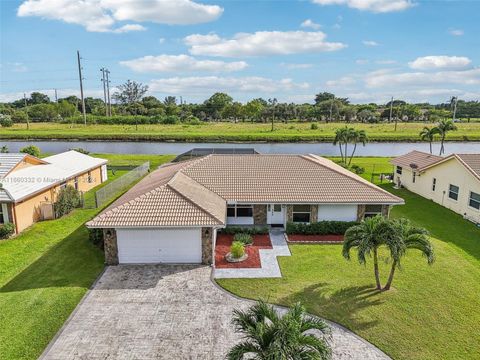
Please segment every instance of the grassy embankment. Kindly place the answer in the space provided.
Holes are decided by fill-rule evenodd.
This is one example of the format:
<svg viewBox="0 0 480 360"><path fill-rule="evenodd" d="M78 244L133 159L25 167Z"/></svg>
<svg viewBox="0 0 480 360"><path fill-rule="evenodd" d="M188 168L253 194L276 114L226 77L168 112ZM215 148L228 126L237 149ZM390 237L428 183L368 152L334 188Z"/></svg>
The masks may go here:
<svg viewBox="0 0 480 360"><path fill-rule="evenodd" d="M333 140L335 129L345 126L345 123L318 123L318 129L310 129L310 123L281 123L275 124L275 130L271 131L271 124L220 122L222 123L207 123L200 125L139 125L137 131L133 125L76 125L49 123L32 123L27 131L25 124L17 124L10 128L2 128L0 132L0 139L41 139L45 140L54 139L72 140L76 139L89 140L172 141L200 142L255 141L290 142L313 141L322 141L329 142ZM394 131L394 124L347 124L350 126L367 131L370 141L419 141L419 133L425 125L434 126L430 124L418 123L399 123L397 131ZM480 141L480 123L458 123L458 131L448 133L447 140L466 141Z"/></svg>

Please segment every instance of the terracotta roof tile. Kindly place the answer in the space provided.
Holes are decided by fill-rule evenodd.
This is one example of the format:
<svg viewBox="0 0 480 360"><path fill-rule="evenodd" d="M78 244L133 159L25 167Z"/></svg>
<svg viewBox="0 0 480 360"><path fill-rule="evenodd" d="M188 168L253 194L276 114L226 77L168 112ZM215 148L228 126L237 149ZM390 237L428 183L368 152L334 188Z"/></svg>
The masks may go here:
<svg viewBox="0 0 480 360"><path fill-rule="evenodd" d="M410 168L412 164L416 165L418 171L437 162L443 159L443 157L415 150L403 155L395 158L390 161L394 165L403 167Z"/></svg>

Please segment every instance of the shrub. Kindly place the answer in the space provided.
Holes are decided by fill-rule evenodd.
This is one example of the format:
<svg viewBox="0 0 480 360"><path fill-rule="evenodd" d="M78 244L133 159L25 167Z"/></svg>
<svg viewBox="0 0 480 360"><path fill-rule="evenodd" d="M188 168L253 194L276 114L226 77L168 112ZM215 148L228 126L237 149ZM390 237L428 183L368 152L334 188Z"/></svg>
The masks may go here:
<svg viewBox="0 0 480 360"><path fill-rule="evenodd" d="M234 241L237 241L242 243L245 245L249 245L253 244L253 240L251 235L247 233L238 233L234 235Z"/></svg>
<svg viewBox="0 0 480 360"><path fill-rule="evenodd" d="M231 254L233 258L238 259L245 255L245 246L242 242L236 241L234 241L231 246L230 251Z"/></svg>
<svg viewBox="0 0 480 360"><path fill-rule="evenodd" d="M71 148L73 149L69 149L83 154L88 155L90 152L82 148Z"/></svg>
<svg viewBox="0 0 480 360"><path fill-rule="evenodd" d="M179 120L177 116L173 115L171 115L164 118L163 117L162 124L177 124Z"/></svg>
<svg viewBox="0 0 480 360"><path fill-rule="evenodd" d="M8 115L0 115L0 125L3 127L11 127L13 126L13 122L10 116Z"/></svg>
<svg viewBox="0 0 480 360"><path fill-rule="evenodd" d="M37 146L31 145L29 146L24 147L19 151L22 153L28 154L32 156L39 157L41 152L39 148Z"/></svg>
<svg viewBox="0 0 480 360"><path fill-rule="evenodd" d="M318 124L316 123L312 123L310 127L312 131L313 130L317 130L318 128Z"/></svg>
<svg viewBox="0 0 480 360"><path fill-rule="evenodd" d="M299 223L287 223L286 230L287 234L293 234L316 235L344 235L347 229L355 225L358 225L358 222L334 221L321 221L319 222L314 222L309 224Z"/></svg>
<svg viewBox="0 0 480 360"><path fill-rule="evenodd" d="M26 123L28 119L28 116L26 112L21 110L18 110L14 112L11 117L14 122L19 123Z"/></svg>
<svg viewBox="0 0 480 360"><path fill-rule="evenodd" d="M90 228L92 229L88 229L89 235L89 240L96 246L103 248L104 239L103 238L103 231L102 229L94 228Z"/></svg>
<svg viewBox="0 0 480 360"><path fill-rule="evenodd" d="M190 116L187 120L186 124L187 123L189 125L202 125L203 123L202 121L197 118L193 116Z"/></svg>
<svg viewBox="0 0 480 360"><path fill-rule="evenodd" d="M353 164L352 166L351 164L350 170L359 175L364 173L365 172L365 168L362 167L355 164Z"/></svg>
<svg viewBox="0 0 480 360"><path fill-rule="evenodd" d="M71 212L75 208L79 207L81 203L81 199L80 194L73 186L67 185L66 187L60 190L57 200L55 204L55 210L57 218L58 218Z"/></svg>
<svg viewBox="0 0 480 360"><path fill-rule="evenodd" d="M0 239L6 239L12 235L14 233L15 229L14 224L12 223L6 223L2 225L0 225Z"/></svg>
<svg viewBox="0 0 480 360"><path fill-rule="evenodd" d="M238 233L243 233L251 235L264 235L269 233L269 231L268 227L264 226L265 227L249 227L231 226L227 226L224 230L223 228L223 233L231 235L234 235Z"/></svg>

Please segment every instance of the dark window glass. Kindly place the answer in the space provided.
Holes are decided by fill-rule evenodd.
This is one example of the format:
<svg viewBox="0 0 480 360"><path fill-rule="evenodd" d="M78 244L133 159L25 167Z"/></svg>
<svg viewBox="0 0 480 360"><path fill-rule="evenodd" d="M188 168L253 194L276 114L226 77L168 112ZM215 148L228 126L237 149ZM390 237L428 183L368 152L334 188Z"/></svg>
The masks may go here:
<svg viewBox="0 0 480 360"><path fill-rule="evenodd" d="M1 204L0 205L0 224L2 224L6 221L5 220L3 212L3 208Z"/></svg>
<svg viewBox="0 0 480 360"><path fill-rule="evenodd" d="M435 191L436 189L436 178L433 178L432 185L432 191Z"/></svg>
<svg viewBox="0 0 480 360"><path fill-rule="evenodd" d="M403 171L402 167L398 166L396 168L396 173L400 175L402 174L402 169Z"/></svg>
<svg viewBox="0 0 480 360"><path fill-rule="evenodd" d="M310 212L310 205L293 205L293 212Z"/></svg>
<svg viewBox="0 0 480 360"><path fill-rule="evenodd" d="M227 217L235 217L235 206L228 206L227 209Z"/></svg>
<svg viewBox="0 0 480 360"><path fill-rule="evenodd" d="M274 207L274 212L281 212L282 210L281 205L277 204L275 204Z"/></svg>
<svg viewBox="0 0 480 360"><path fill-rule="evenodd" d="M293 222L308 223L310 222L310 213L293 213Z"/></svg>
<svg viewBox="0 0 480 360"><path fill-rule="evenodd" d="M474 208L478 210L480 210L480 194L479 194L472 192L470 194L469 205Z"/></svg>
<svg viewBox="0 0 480 360"><path fill-rule="evenodd" d="M252 217L253 215L253 207L243 207L237 206L237 217Z"/></svg>
<svg viewBox="0 0 480 360"><path fill-rule="evenodd" d="M382 211L382 205L366 205L365 212L368 213L381 213Z"/></svg>
<svg viewBox="0 0 480 360"><path fill-rule="evenodd" d="M449 198L453 199L454 200L458 200L459 188L459 187L454 185L450 185L449 188Z"/></svg>
<svg viewBox="0 0 480 360"><path fill-rule="evenodd" d="M413 172L413 176L412 181L414 184L416 181L416 172Z"/></svg>

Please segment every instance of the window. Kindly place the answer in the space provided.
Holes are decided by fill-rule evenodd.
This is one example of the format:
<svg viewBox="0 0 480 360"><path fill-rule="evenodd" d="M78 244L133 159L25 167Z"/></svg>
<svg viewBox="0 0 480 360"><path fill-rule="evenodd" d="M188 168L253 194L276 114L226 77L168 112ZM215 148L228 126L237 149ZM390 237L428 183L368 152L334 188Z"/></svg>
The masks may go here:
<svg viewBox="0 0 480 360"><path fill-rule="evenodd" d="M382 205L366 205L365 210L365 218L372 217L382 213Z"/></svg>
<svg viewBox="0 0 480 360"><path fill-rule="evenodd" d="M310 221L310 205L293 205L293 211L292 218L293 222L305 223L309 223Z"/></svg>
<svg viewBox="0 0 480 360"><path fill-rule="evenodd" d="M78 184L78 178L77 176L74 180L74 187L77 191L79 187Z"/></svg>
<svg viewBox="0 0 480 360"><path fill-rule="evenodd" d="M6 215L4 213L4 207L7 207L3 205L5 204L0 204L0 224L2 224L6 223Z"/></svg>
<svg viewBox="0 0 480 360"><path fill-rule="evenodd" d="M449 195L448 193L449 198L454 200L458 200L459 191L459 187L454 185L450 184L449 189Z"/></svg>
<svg viewBox="0 0 480 360"><path fill-rule="evenodd" d="M227 217L252 217L253 215L253 206L251 205L228 205L227 208Z"/></svg>
<svg viewBox="0 0 480 360"><path fill-rule="evenodd" d="M403 171L402 167L398 166L396 168L396 173L400 175L402 174L402 169Z"/></svg>
<svg viewBox="0 0 480 360"><path fill-rule="evenodd" d="M414 170L412 173L412 183L415 183L416 181L416 173Z"/></svg>
<svg viewBox="0 0 480 360"><path fill-rule="evenodd" d="M277 204L276 203L273 207L273 211L276 212L281 212L282 210L282 209L281 205Z"/></svg>
<svg viewBox="0 0 480 360"><path fill-rule="evenodd" d="M436 189L436 178L433 178L432 183L432 191L435 191Z"/></svg>
<svg viewBox="0 0 480 360"><path fill-rule="evenodd" d="M478 210L480 210L480 194L472 192L470 192L469 202L469 206L474 208Z"/></svg>
<svg viewBox="0 0 480 360"><path fill-rule="evenodd" d="M91 171L88 171L87 175L87 179L88 183L92 183L92 180Z"/></svg>

